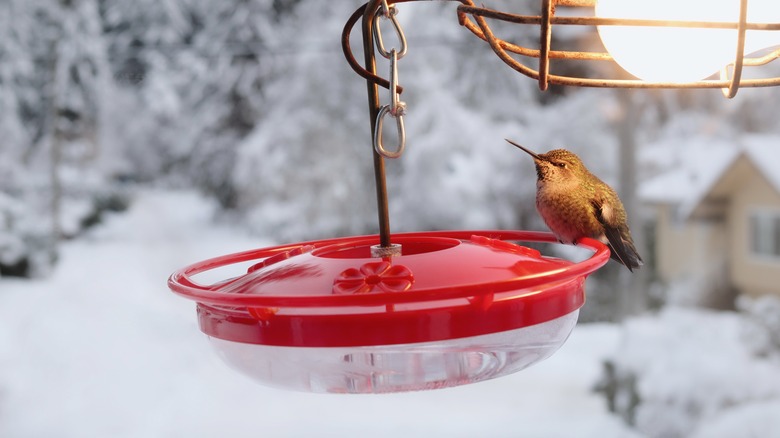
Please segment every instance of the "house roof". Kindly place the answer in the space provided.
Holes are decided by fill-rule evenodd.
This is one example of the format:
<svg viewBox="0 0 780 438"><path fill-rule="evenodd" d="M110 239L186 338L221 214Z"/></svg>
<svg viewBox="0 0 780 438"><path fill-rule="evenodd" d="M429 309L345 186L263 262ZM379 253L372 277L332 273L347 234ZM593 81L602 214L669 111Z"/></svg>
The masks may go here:
<svg viewBox="0 0 780 438"><path fill-rule="evenodd" d="M663 167L672 169L642 183L639 189L639 195L642 200L652 203L678 205L683 217L688 217L693 211L707 196L715 185L739 158L744 156L757 168L776 190L780 192L780 135L751 135L743 137L737 144L721 142L713 143L712 139L701 139L686 143L683 147L678 143L673 146L666 144L659 144L649 148L651 153L667 154L675 157Z"/></svg>
<svg viewBox="0 0 780 438"><path fill-rule="evenodd" d="M644 164L665 170L658 175L643 182L639 188L639 197L646 202L665 204L683 204L692 199L696 199L711 186L736 158L739 151L733 144L724 142L715 142L708 138L696 138L684 142L679 141L656 143L645 148L640 156Z"/></svg>
<svg viewBox="0 0 780 438"><path fill-rule="evenodd" d="M755 136L746 137L743 148L748 157L767 179L776 191L780 192L780 136Z"/></svg>

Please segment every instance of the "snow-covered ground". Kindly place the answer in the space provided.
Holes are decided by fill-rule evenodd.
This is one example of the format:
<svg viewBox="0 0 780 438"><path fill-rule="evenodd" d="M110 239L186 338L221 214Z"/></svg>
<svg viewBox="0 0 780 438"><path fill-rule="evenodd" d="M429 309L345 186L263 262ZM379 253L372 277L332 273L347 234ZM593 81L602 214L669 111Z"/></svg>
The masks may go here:
<svg viewBox="0 0 780 438"><path fill-rule="evenodd" d="M768 319L761 318L754 312L717 312L699 309L669 307L657 314L637 317L626 321L622 328L620 345L609 361L615 364L616 377L627 383L615 396L617 409L633 418L636 428L649 437L695 437L699 438L722 437L780 437L780 358L777 350L779 345L770 338L780 327ZM757 302L759 307L772 312L772 318L777 321L780 302ZM634 408L630 408L631 391L635 391L640 401Z"/></svg>
<svg viewBox="0 0 780 438"><path fill-rule="evenodd" d="M177 268L205 258L262 246L268 243L211 222L213 207L192 193L150 191L139 194L129 212L114 216L84 237L62 246L61 259L50 279L30 281L0 279L0 437L63 437L366 436L631 437L636 435L607 410L605 399L591 390L601 371L601 359L615 349L621 335L616 325L579 325L569 340L554 357L522 372L492 381L436 391L383 395L318 395L265 388L231 370L218 359L197 327L193 303L172 294L166 287L167 276Z"/></svg>

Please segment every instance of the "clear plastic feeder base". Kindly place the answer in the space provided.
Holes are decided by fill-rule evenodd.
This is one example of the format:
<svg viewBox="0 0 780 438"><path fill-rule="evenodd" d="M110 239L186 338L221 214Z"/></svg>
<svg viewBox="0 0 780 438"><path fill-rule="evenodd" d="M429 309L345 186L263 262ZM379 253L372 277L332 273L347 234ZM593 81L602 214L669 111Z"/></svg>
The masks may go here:
<svg viewBox="0 0 780 438"><path fill-rule="evenodd" d="M504 332L445 341L368 347L329 348L284 347L239 343L211 337L210 341L223 360L236 370L264 385L307 392L324 393L386 393L438 389L483 381L517 372L549 357L563 345L576 324L579 310L540 324Z"/></svg>

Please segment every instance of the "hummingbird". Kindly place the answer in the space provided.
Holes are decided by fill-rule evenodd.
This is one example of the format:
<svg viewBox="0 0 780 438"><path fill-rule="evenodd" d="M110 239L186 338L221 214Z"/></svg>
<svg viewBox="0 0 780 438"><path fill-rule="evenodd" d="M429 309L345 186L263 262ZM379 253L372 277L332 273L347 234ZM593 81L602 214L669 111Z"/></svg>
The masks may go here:
<svg viewBox="0 0 780 438"><path fill-rule="evenodd" d="M537 175L536 208L543 220L561 243L576 244L580 238L589 237L599 240L607 245L611 251L611 258L627 267L630 271L641 266L643 262L634 245L627 222L625 209L615 191L587 169L579 157L570 151L563 149L556 149L542 154L538 154L506 138L506 141L527 153L534 159Z"/></svg>

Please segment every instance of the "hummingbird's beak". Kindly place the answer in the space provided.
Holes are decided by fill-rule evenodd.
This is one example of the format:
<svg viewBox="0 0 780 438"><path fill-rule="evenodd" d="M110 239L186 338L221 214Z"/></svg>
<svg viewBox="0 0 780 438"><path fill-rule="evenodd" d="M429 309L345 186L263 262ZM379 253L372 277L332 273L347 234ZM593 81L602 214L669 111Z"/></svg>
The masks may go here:
<svg viewBox="0 0 780 438"><path fill-rule="evenodd" d="M507 139L505 139L507 142L513 145L527 153L532 156L535 160L544 161L544 159L539 156L539 155L515 142L511 140Z"/></svg>

